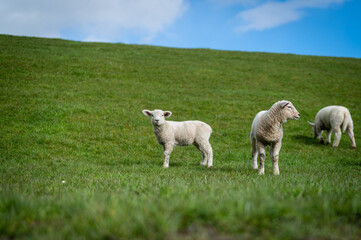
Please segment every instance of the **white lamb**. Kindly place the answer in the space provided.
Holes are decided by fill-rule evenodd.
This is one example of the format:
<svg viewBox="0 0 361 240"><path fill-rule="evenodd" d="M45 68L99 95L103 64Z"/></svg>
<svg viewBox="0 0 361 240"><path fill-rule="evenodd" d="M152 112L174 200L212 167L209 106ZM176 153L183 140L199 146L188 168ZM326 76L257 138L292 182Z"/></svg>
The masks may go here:
<svg viewBox="0 0 361 240"><path fill-rule="evenodd" d="M213 166L213 155L212 148L209 142L209 139L212 132L212 128L207 124L203 122L199 121L184 121L180 122L172 121L166 121L164 117L170 117L172 113L169 111L156 110L152 111L146 110L142 110L143 114L150 117L153 127L155 135L159 143L163 146L164 152L164 162L163 167L168 169L170 155L175 145L183 146L194 145L202 152L203 157L201 163L202 167L203 166L207 165L209 168Z"/></svg>
<svg viewBox="0 0 361 240"><path fill-rule="evenodd" d="M264 175L265 148L268 144L270 146L269 150L273 166L273 175L279 175L279 168L278 164L279 156L279 152L281 148L282 137L283 137L282 123L284 123L289 119L299 120L300 115L299 113L290 101L281 100L273 104L273 106L267 111L262 111L257 114L254 119L252 124L250 136L252 148L252 169L259 169L259 174ZM259 162L260 166L258 168L257 163L257 155L259 155Z"/></svg>
<svg viewBox="0 0 361 240"><path fill-rule="evenodd" d="M333 143L332 147L338 147L341 137L341 128L343 133L347 130L347 133L350 139L351 143L351 147L355 150L356 146L353 129L353 122L349 111L346 107L340 106L329 106L320 110L316 115L315 119L315 123L307 122L313 127L314 138L318 138L322 144L324 142L322 134L323 130L327 130L327 135L326 144L329 144L331 141L331 136L332 132L335 132L335 139Z"/></svg>

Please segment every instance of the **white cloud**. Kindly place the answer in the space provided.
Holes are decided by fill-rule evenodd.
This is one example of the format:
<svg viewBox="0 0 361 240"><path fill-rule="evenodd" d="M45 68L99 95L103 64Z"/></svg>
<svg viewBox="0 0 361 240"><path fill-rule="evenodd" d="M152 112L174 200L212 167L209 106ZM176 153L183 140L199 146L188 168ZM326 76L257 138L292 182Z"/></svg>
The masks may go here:
<svg viewBox="0 0 361 240"><path fill-rule="evenodd" d="M182 0L82 0L2 0L0 3L0 33L19 35L47 37L61 37L62 33L70 29L77 32L77 34L83 36L83 40L117 41L117 37L122 36L126 39L129 34L135 34L145 41L149 41L159 33L163 31L182 15L187 8L187 4Z"/></svg>
<svg viewBox="0 0 361 240"><path fill-rule="evenodd" d="M304 14L303 10L307 8L325 8L330 6L331 4L343 2L347 0L288 0L290 1L278 2L268 2L261 5L257 7L243 11L238 14L237 18L241 20L241 25L238 29L239 31L244 32L251 30L263 30L272 28L300 19Z"/></svg>

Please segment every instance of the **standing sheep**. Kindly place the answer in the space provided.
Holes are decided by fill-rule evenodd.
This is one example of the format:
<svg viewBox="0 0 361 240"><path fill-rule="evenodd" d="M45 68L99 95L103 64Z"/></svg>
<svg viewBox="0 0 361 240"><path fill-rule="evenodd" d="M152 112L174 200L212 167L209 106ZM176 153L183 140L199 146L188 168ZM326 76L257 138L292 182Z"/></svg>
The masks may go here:
<svg viewBox="0 0 361 240"><path fill-rule="evenodd" d="M153 127L155 135L159 143L163 146L164 152L164 162L163 167L168 169L170 155L175 145L183 146L194 145L202 152L203 157L201 163L202 167L203 166L207 165L209 168L213 166L213 155L212 148L209 142L209 139L212 132L212 128L207 124L203 122L199 121L186 121L180 122L170 121L166 121L164 117L170 117L172 113L169 111L156 110L152 111L146 110L142 110L143 114L150 117Z"/></svg>
<svg viewBox="0 0 361 240"><path fill-rule="evenodd" d="M279 175L279 166L278 168L279 153L283 136L282 123L284 123L289 119L293 119L298 120L300 116L299 112L296 109L290 101L281 100L273 104L273 106L267 111L260 111L255 117L252 124L250 136L252 148L252 169L259 169L259 175L264 175L265 149L266 145L270 145L269 151L273 166L273 175ZM260 166L258 168L257 163L257 156L259 153L259 162Z"/></svg>
<svg viewBox="0 0 361 240"><path fill-rule="evenodd" d="M315 119L315 123L307 122L311 125L314 134L314 138L318 138L322 144L324 142L322 134L323 130L327 130L327 135L326 144L329 144L331 141L331 136L332 132L335 132L335 139L333 143L332 147L338 147L341 137L341 128L343 133L347 130L347 133L350 139L351 143L351 147L355 150L356 146L353 129L353 122L349 111L346 107L340 106L329 106L320 110L316 115Z"/></svg>

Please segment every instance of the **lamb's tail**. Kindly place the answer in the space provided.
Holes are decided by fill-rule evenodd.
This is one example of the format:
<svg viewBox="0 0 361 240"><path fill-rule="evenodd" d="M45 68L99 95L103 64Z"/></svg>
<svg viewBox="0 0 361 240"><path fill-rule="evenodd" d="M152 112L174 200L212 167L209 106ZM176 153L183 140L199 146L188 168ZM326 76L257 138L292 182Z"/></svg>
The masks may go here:
<svg viewBox="0 0 361 240"><path fill-rule="evenodd" d="M344 134L349 125L353 126L352 125L353 123L349 112L348 111L344 113L344 120L342 124L342 131Z"/></svg>

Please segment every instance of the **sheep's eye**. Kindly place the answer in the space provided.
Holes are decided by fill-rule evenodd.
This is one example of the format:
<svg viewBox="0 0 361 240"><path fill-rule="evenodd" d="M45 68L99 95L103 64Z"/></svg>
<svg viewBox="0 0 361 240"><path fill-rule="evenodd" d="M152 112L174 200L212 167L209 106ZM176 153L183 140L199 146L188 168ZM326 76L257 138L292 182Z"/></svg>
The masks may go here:
<svg viewBox="0 0 361 240"><path fill-rule="evenodd" d="M155 115L151 114L152 117Z"/></svg>
<svg viewBox="0 0 361 240"><path fill-rule="evenodd" d="M291 109L291 106L288 106L289 109Z"/></svg>
<svg viewBox="0 0 361 240"><path fill-rule="evenodd" d="M162 118L164 115L165 114L162 114Z"/></svg>

